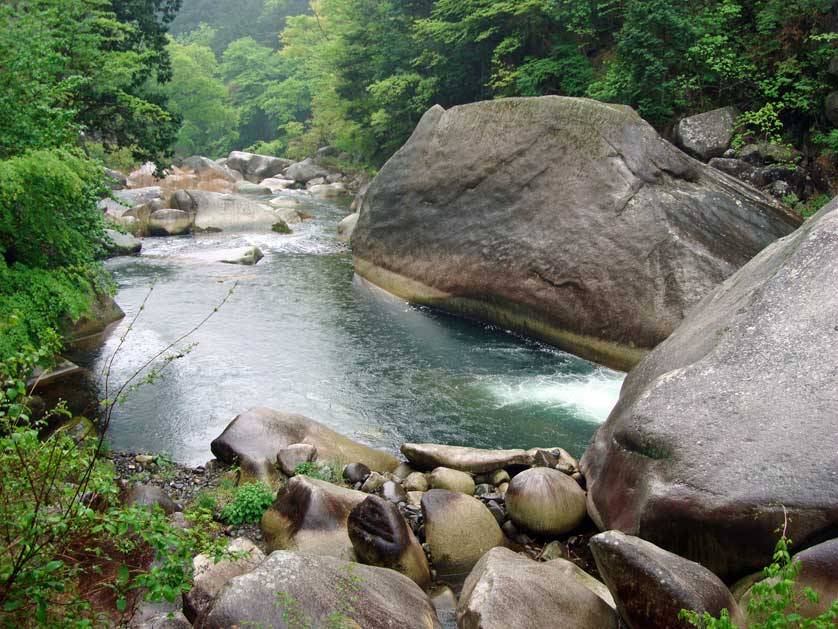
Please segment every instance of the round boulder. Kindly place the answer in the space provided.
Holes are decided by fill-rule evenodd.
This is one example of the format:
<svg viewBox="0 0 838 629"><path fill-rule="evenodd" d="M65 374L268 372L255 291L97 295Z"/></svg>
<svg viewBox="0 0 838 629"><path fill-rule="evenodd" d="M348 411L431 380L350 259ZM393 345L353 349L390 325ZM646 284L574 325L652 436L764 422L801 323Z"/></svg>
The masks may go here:
<svg viewBox="0 0 838 629"><path fill-rule="evenodd" d="M474 480L470 474L448 468L440 467L434 470L430 475L429 482L431 488L436 489L443 489L457 492L469 495L474 495L475 491L475 484Z"/></svg>
<svg viewBox="0 0 838 629"><path fill-rule="evenodd" d="M192 223L191 217L188 213L181 210L173 209L160 209L151 213L148 221L150 234L160 236L171 236L185 234L190 230Z"/></svg>
<svg viewBox="0 0 838 629"><path fill-rule="evenodd" d="M536 534L549 535L559 535L571 531L581 524L586 515L586 494L573 479L558 470L540 467L524 471L513 478L506 493L506 505L510 516L515 524Z"/></svg>
<svg viewBox="0 0 838 629"><path fill-rule="evenodd" d="M277 464L285 475L289 476L293 476L298 465L316 460L317 454L317 450L313 445L301 443L303 444L293 444L279 451L277 458Z"/></svg>

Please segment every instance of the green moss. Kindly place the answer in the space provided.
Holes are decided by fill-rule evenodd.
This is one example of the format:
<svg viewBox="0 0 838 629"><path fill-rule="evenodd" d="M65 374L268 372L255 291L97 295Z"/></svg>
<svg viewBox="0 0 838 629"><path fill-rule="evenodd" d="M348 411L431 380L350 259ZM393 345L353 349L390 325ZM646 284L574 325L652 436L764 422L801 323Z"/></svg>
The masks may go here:
<svg viewBox="0 0 838 629"><path fill-rule="evenodd" d="M272 226L272 231L281 234L289 234L293 232L284 221L280 220Z"/></svg>

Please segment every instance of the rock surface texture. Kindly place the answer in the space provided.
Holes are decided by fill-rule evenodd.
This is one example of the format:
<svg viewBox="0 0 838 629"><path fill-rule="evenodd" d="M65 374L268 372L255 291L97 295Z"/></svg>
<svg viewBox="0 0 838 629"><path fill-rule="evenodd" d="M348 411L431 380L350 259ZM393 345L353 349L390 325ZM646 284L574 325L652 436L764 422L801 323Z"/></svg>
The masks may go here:
<svg viewBox="0 0 838 629"><path fill-rule="evenodd" d="M707 566L728 581L768 565L787 508L790 519L788 533L798 550L836 536L838 521L838 373L838 197L792 235L773 244L697 305L679 328L628 376L614 411L599 430L581 462L588 486L588 512L602 529L616 529L640 537Z"/></svg>
<svg viewBox="0 0 838 629"><path fill-rule="evenodd" d="M274 552L253 572L233 579L222 589L209 612L199 619L195 626L199 629L228 629L235 626L257 626L281 629L304 626L322 627L327 625L330 616L341 614L341 626L375 629L441 629L433 607L428 598L416 584L406 577L388 569L352 564L334 558L287 552ZM351 606L351 613L341 612ZM296 618L294 624L287 619Z"/></svg>
<svg viewBox="0 0 838 629"><path fill-rule="evenodd" d="M576 354L628 370L678 326L685 311L767 245L799 226L799 218L769 197L687 156L662 138L630 108L583 99L544 97L496 100L455 107L447 111L436 105L425 114L410 139L384 166L369 189L352 239L356 271L368 280L409 301L492 322L546 340Z"/></svg>
<svg viewBox="0 0 838 629"><path fill-rule="evenodd" d="M533 455L523 450L492 450L450 445L405 443L401 447L401 451L413 466L421 470L432 470L438 467L443 467L475 474L491 472L503 468L516 465L530 467L533 463Z"/></svg>
<svg viewBox="0 0 838 629"><path fill-rule="evenodd" d="M727 107L702 113L682 119L675 128L676 143L688 153L699 159L705 161L722 156L729 147L735 132L735 123L738 113L734 107Z"/></svg>
<svg viewBox="0 0 838 629"><path fill-rule="evenodd" d="M585 494L576 481L562 472L544 466L527 470L515 476L510 482L506 495L506 504L510 517L516 525L537 534L557 536L569 532L579 526L586 516L586 499Z"/></svg>
<svg viewBox="0 0 838 629"><path fill-rule="evenodd" d="M574 578L553 566L551 562L539 563L504 548L494 548L484 555L474 568L464 584L457 611L458 629L538 629L552 627L567 629L617 629L617 614L608 604Z"/></svg>
<svg viewBox="0 0 838 629"><path fill-rule="evenodd" d="M663 550L646 541L613 530L593 537L590 543L599 571L614 598L621 616L631 629L686 629L692 625L677 618L683 608L701 613L706 611L717 617L722 609L728 609L734 623L741 627L745 626L741 612L727 587L710 571L698 564Z"/></svg>

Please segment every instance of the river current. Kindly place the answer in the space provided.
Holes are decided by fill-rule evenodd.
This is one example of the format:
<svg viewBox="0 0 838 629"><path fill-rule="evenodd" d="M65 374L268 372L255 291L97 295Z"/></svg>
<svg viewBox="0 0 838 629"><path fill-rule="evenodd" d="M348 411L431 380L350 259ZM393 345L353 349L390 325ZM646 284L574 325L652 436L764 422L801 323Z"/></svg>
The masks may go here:
<svg viewBox="0 0 838 629"><path fill-rule="evenodd" d="M115 359L112 380L120 383L156 352L203 320L237 282L230 300L191 337L192 350L168 365L161 380L135 390L113 416L108 438L116 449L167 453L178 462L196 465L211 459L209 444L235 415L255 405L301 413L359 441L395 452L404 441L433 442L491 448L561 446L580 456L595 431L616 403L623 376L538 342L519 337L498 328L411 306L354 276L351 253L336 237L337 222L347 214L346 204L321 203L303 197L301 209L316 217L294 226L291 236L268 233L219 234L145 239L141 256L111 259L107 264L118 286L116 299L127 315L105 344L83 360L99 375L146 297L147 301ZM256 266L244 267L201 260L208 250L257 245L266 257Z"/></svg>

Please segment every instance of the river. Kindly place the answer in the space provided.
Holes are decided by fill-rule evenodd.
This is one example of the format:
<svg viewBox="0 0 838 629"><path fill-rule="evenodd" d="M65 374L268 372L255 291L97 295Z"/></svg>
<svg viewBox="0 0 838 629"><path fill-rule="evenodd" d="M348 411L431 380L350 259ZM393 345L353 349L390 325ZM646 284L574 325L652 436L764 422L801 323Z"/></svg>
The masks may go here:
<svg viewBox="0 0 838 629"><path fill-rule="evenodd" d="M392 451L405 441L436 442L489 448L562 446L579 456L616 401L624 375L587 362L539 342L522 338L497 328L410 306L354 276L350 249L336 240L336 223L348 213L347 204L308 201L300 208L316 217L295 226L292 236L271 233L221 234L145 239L142 255L107 261L118 288L116 299L128 315L103 346L82 360L99 375L143 302L148 300L115 358L112 379L120 383L150 356L204 319L237 282L230 300L190 338L195 347L167 367L161 380L134 390L114 414L108 438L115 449L167 453L176 461L197 466L212 457L208 446L234 416L255 405L302 413L360 441ZM246 267L201 261L200 256L209 249L258 245L266 256L257 266Z"/></svg>

